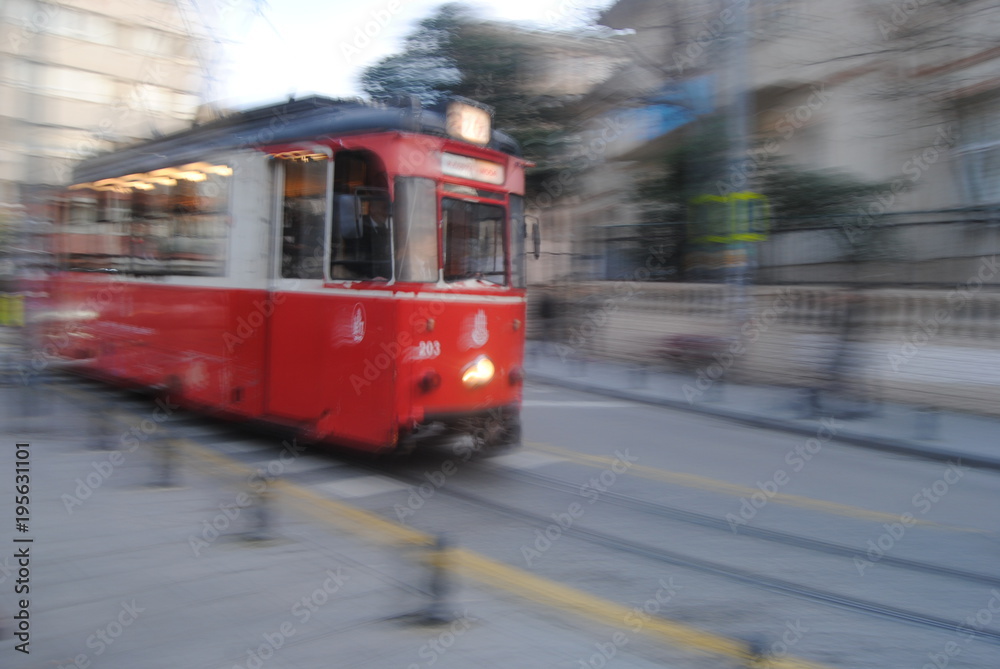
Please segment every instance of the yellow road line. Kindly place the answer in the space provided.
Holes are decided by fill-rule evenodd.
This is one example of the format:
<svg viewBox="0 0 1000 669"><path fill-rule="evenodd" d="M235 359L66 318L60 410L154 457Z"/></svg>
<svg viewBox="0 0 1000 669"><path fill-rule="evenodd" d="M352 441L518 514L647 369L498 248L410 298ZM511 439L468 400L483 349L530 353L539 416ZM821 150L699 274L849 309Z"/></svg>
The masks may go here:
<svg viewBox="0 0 1000 669"><path fill-rule="evenodd" d="M633 463L628 468L626 473L643 478L749 499L752 495L763 492L758 488L753 488L693 474L676 472ZM866 509L849 505L778 492L768 498L771 502L869 521L899 523L901 515ZM554 455L571 462L593 467L608 468L621 461L611 457L584 454L548 444L525 442L531 449ZM950 525L914 518L913 524L934 528L962 532L990 534L987 530Z"/></svg>
<svg viewBox="0 0 1000 669"><path fill-rule="evenodd" d="M554 606L601 623L618 628L626 627L630 615L635 619L635 610L494 560L474 552L461 548L450 550L443 565L483 584L503 590L547 606ZM433 545L433 537L370 512L328 498L293 483L278 481L271 483L275 488L293 499L298 507L318 519L345 531L379 540L421 545ZM746 643L697 629L679 622L641 614L641 632L660 640L701 652L729 657L744 661L749 660ZM187 454L231 475L250 477L256 470L185 439L175 441ZM777 669L829 669L824 665L790 657L768 659L768 666Z"/></svg>
<svg viewBox="0 0 1000 669"><path fill-rule="evenodd" d="M421 532L371 513L329 499L307 489L280 479L271 481L268 485L289 495L299 502L313 507L304 507L321 520L327 521L346 531L368 534L376 538L415 544L432 544L432 538ZM257 470L185 439L175 441L188 455L199 458L232 475L250 478Z"/></svg>
<svg viewBox="0 0 1000 669"><path fill-rule="evenodd" d="M697 475L675 472L632 463L627 472L648 479L740 497L749 497L761 490ZM899 522L901 515L870 510L859 507L777 492L771 499L776 503L877 522ZM572 462L594 467L607 468L616 463L613 458L579 453L556 446L534 442L525 442L530 449L546 452ZM913 524L951 531L985 534L993 534L988 530L949 525L915 518ZM61 388L61 392L82 397L79 391Z"/></svg>

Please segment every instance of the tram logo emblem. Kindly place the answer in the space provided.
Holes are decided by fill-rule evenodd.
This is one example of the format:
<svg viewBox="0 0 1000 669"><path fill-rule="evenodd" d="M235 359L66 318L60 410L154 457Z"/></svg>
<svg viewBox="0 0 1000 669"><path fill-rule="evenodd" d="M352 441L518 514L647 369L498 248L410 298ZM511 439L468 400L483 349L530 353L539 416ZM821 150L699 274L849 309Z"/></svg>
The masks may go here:
<svg viewBox="0 0 1000 669"><path fill-rule="evenodd" d="M463 333L462 340L463 349L467 350L484 346L489 341L489 333L487 323L487 316L485 310L481 309L472 317L465 320L465 332Z"/></svg>
<svg viewBox="0 0 1000 669"><path fill-rule="evenodd" d="M487 327L487 319L485 311L480 309L475 316L473 326L471 337L472 342L478 347L485 345L488 341L489 337L489 333Z"/></svg>
<svg viewBox="0 0 1000 669"><path fill-rule="evenodd" d="M365 313L363 305L357 304L354 309L351 324L352 338L355 343L359 343L364 339L366 326L365 319Z"/></svg>

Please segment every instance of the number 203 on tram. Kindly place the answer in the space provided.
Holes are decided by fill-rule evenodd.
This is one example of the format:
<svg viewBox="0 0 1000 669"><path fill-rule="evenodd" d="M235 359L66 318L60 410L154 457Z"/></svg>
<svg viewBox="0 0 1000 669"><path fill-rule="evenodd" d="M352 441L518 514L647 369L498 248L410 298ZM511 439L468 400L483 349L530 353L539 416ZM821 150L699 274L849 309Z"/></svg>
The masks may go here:
<svg viewBox="0 0 1000 669"><path fill-rule="evenodd" d="M80 163L72 184L56 204L57 227L51 242L58 269L50 279L49 293L58 326L49 329L50 345L88 374L122 384L166 389L172 401L235 419L279 424L312 439L374 452L409 449L428 440L468 434L488 449L519 443L525 322L524 162L513 139L491 128L491 112L469 101L452 100L446 110L382 107L313 97L243 112Z"/></svg>

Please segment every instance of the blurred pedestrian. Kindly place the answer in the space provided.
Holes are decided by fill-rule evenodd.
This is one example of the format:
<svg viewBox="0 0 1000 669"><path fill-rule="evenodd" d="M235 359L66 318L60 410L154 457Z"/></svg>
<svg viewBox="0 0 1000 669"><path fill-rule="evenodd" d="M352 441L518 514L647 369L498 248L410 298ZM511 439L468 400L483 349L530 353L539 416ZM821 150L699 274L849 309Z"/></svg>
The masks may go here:
<svg viewBox="0 0 1000 669"><path fill-rule="evenodd" d="M872 414L875 403L874 390L867 386L861 343L864 338L865 314L865 299L855 289L847 288L827 299L829 317L828 322L832 336L831 353L822 364L817 380L810 389L808 402L810 415L815 416L823 410L827 413L840 413L848 417L858 417ZM839 411L835 410L837 402L841 405Z"/></svg>

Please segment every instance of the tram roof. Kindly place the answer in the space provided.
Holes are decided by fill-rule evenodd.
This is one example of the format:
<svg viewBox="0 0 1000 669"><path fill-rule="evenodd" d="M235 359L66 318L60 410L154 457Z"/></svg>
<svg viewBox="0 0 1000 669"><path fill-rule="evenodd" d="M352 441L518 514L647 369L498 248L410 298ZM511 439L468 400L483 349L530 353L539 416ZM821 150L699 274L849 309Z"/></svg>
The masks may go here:
<svg viewBox="0 0 1000 669"><path fill-rule="evenodd" d="M410 107L382 107L358 102L337 100L320 96L310 97L247 110L175 133L83 160L74 168L74 182L94 181L133 173L148 172L165 167L202 160L207 152L220 152L267 145L279 145L323 137L395 130L447 137L444 113L436 110ZM520 156L520 148L516 141L504 132L493 131L488 148Z"/></svg>

